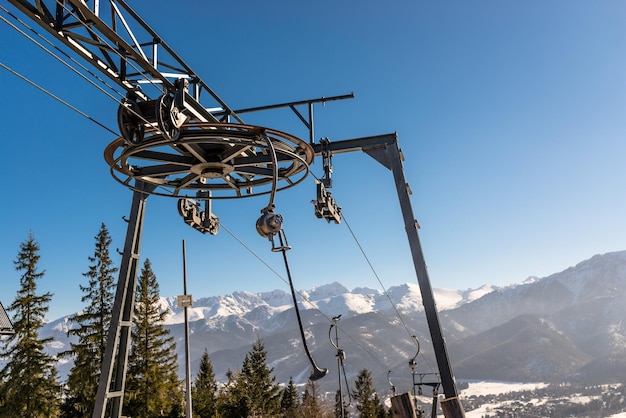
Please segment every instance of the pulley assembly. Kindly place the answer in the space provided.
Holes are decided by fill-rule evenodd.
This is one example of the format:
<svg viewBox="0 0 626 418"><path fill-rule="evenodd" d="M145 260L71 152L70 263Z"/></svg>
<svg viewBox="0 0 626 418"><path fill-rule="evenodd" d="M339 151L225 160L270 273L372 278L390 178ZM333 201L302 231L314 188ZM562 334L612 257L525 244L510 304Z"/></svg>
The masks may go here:
<svg viewBox="0 0 626 418"><path fill-rule="evenodd" d="M184 198L178 200L178 212L183 218L185 223L204 234L207 232L212 235L216 235L219 230L219 219L211 211L211 199L204 200L205 206L204 210L201 209L200 204L193 199Z"/></svg>
<svg viewBox="0 0 626 418"><path fill-rule="evenodd" d="M189 118L185 113L185 92L188 86L187 80L180 78L174 84L176 90L166 92L157 99L144 101L137 100L136 94L131 92L119 107L117 116L119 128L123 138L134 145L143 142L147 128L157 127L163 137L169 140L175 140L179 138L182 126Z"/></svg>
<svg viewBox="0 0 626 418"><path fill-rule="evenodd" d="M330 142L328 138L324 138L320 140L321 152L323 163L324 175L322 179L316 181L316 200L311 201L313 202L316 218L324 219L328 222L333 221L338 225L341 221L341 207L339 207L328 189L332 187L332 178L331 178L333 170L332 165L332 154L329 149Z"/></svg>

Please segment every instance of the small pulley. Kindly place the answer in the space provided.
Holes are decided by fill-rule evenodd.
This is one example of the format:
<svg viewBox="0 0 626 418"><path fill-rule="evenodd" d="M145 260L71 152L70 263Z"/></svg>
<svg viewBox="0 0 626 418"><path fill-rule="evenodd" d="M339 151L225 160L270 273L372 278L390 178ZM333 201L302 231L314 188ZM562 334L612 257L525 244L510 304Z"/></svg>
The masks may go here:
<svg viewBox="0 0 626 418"><path fill-rule="evenodd" d="M287 242L286 236L282 228L283 222L283 217L279 214L274 213L274 205L272 203L260 211L262 214L259 218L256 223L257 232L263 237L269 239L272 244L272 251L277 252L289 250L291 249ZM280 245L276 246L274 239L275 235L279 235L280 241Z"/></svg>
<svg viewBox="0 0 626 418"><path fill-rule="evenodd" d="M337 205L335 200L328 189L332 187L332 180L331 176L333 171L332 166L332 154L329 148L330 141L326 138L320 140L320 144L322 147L322 153L324 173L324 177L321 179L316 181L316 189L317 187L316 200L312 200L315 210L315 214L317 218L324 219L328 222L333 221L338 225L341 221L341 208Z"/></svg>
<svg viewBox="0 0 626 418"><path fill-rule="evenodd" d="M118 125L122 137L132 144L138 144L143 141L147 126L156 126L164 138L174 141L180 137L181 127L190 118L185 113L185 96L188 85L187 79L180 79L175 81L173 91L168 91L155 100L139 101L135 93L130 92L118 109Z"/></svg>
<svg viewBox="0 0 626 418"><path fill-rule="evenodd" d="M200 204L193 199L184 198L178 200L178 213L182 216L185 223L204 234L207 232L212 235L216 235L219 230L219 218L211 212L211 200L209 199L204 200L205 204L204 210L202 210Z"/></svg>
<svg viewBox="0 0 626 418"><path fill-rule="evenodd" d="M317 199L312 202L315 209L315 214L317 218L324 219L328 222L333 221L338 225L341 221L341 208L336 203L335 199L331 196L331 192L326 189L323 182L317 182Z"/></svg>

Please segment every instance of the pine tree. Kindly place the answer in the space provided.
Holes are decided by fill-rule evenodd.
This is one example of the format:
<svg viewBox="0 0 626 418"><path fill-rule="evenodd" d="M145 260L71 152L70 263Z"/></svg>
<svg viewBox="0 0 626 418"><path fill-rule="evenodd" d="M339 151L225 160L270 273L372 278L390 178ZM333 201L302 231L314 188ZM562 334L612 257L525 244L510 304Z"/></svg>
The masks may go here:
<svg viewBox="0 0 626 418"><path fill-rule="evenodd" d="M305 386L305 390L302 396L302 402L299 409L298 418L329 418L333 417L333 411L331 407L329 407L321 397L319 383L309 380Z"/></svg>
<svg viewBox="0 0 626 418"><path fill-rule="evenodd" d="M198 375L193 383L192 392L192 400L193 416L200 418L210 418L214 415L216 407L216 396L217 386L213 369L207 350L205 349L200 361Z"/></svg>
<svg viewBox="0 0 626 418"><path fill-rule="evenodd" d="M219 416L224 418L255 417L274 417L280 415L280 390L272 375L273 369L267 366L265 347L261 340L257 339L250 352L246 354L241 371L227 374L228 382L225 388L218 396L218 408Z"/></svg>
<svg viewBox="0 0 626 418"><path fill-rule="evenodd" d="M82 275L88 278L88 286L79 285L83 295L81 300L85 305L85 309L69 318L78 325L67 333L78 338L77 344L71 344L71 350L66 354L74 356L74 364L68 376L67 383L67 395L64 404L64 416L88 418L92 415L99 377L101 369L101 360L106 347L106 343L115 295L114 291L115 285L114 275L117 271L110 257L109 248L112 241L106 226L103 222L99 231L95 238L95 250L93 255L88 258L91 264L88 271Z"/></svg>
<svg viewBox="0 0 626 418"><path fill-rule="evenodd" d="M373 388L372 381L371 372L366 369L362 369L358 375L355 384L355 390L353 390L352 395L356 403L356 408L359 412L359 418L374 418L385 417L386 412L379 397Z"/></svg>
<svg viewBox="0 0 626 418"><path fill-rule="evenodd" d="M156 277L151 268L150 260L146 260L139 278L135 295L134 324L131 333L131 349L129 357L126 390L125 405L126 415L136 418L144 418L167 417L175 415L181 409L182 397L181 385L177 376L177 356L175 350L175 342L163 325L167 312L161 311L159 304L159 288Z"/></svg>
<svg viewBox="0 0 626 418"><path fill-rule="evenodd" d="M226 374L227 382L223 389L218 394L216 403L217 415L221 418L235 418L246 417L248 409L247 402L245 395L245 389L243 383L243 379L240 378L240 372L238 371L233 372L229 369Z"/></svg>
<svg viewBox="0 0 626 418"><path fill-rule="evenodd" d="M3 349L0 355L9 360L0 373L0 417L39 418L58 417L60 388L57 378L54 358L44 352L45 345L53 340L52 338L40 339L38 333L43 326L52 296L50 292L37 295L37 281L44 277L44 271L39 272L37 264L40 258L38 245L31 232L26 241L21 244L17 258L14 262L16 271L22 272L20 279L20 288L15 299L7 310L14 312L13 321L15 333L3 342Z"/></svg>
<svg viewBox="0 0 626 418"><path fill-rule="evenodd" d="M298 392L293 380L293 377L290 377L289 383L281 392L281 416L287 418L297 416L297 412L300 407L300 401Z"/></svg>
<svg viewBox="0 0 626 418"><path fill-rule="evenodd" d="M246 356L244 360L240 376L244 387L249 411L249 415L258 416L275 416L279 414L280 410L280 398L279 388L275 381L275 377L271 375L274 369L267 366L267 355L264 344L258 338L251 350Z"/></svg>

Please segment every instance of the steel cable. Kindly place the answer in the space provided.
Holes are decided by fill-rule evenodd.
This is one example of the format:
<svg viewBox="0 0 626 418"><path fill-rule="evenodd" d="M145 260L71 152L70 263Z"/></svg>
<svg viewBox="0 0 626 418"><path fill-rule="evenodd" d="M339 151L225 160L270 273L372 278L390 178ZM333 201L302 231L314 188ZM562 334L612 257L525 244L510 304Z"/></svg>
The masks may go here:
<svg viewBox="0 0 626 418"><path fill-rule="evenodd" d="M345 212L342 207L342 217L352 237L375 277L384 293L391 304L396 315L410 338L415 340L418 351L418 354L421 354L430 369L434 368L429 364L428 360L420 351L420 346L419 342L413 333L409 329L405 322L396 305L387 291L374 267L364 249L350 225L345 216ZM316 181L321 181L321 180L312 173L312 175Z"/></svg>
<svg viewBox="0 0 626 418"><path fill-rule="evenodd" d="M224 230L241 245L252 255L256 258L280 279L289 286L289 282L278 272L272 267L260 256L251 248L247 245L228 228L224 224L220 222L220 227ZM341 328L337 327L340 331L365 353L378 363L380 368L388 369L385 364L381 361L379 357L374 354L367 348L360 343L357 339ZM316 311L330 322L332 322L332 318L323 312L300 291L296 291L302 300L302 301L307 303L310 307Z"/></svg>
<svg viewBox="0 0 626 418"><path fill-rule="evenodd" d="M18 77L24 81L35 87L56 100L66 106L73 110L79 114L103 128L116 136L119 134L82 111L74 106L65 101L59 97L50 92L41 86L37 84L11 68L0 62L0 67L1 67Z"/></svg>

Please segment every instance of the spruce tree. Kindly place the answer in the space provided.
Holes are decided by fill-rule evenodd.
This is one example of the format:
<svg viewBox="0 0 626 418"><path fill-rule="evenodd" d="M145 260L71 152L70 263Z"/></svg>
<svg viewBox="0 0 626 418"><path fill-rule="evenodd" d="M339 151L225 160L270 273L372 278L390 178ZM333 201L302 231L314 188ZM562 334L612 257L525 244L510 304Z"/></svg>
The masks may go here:
<svg viewBox="0 0 626 418"><path fill-rule="evenodd" d="M359 413L359 418L375 418L384 417L386 413L381 401L373 387L371 373L368 369L362 369L358 375L355 384L355 390L351 393L356 403L356 408Z"/></svg>
<svg viewBox="0 0 626 418"><path fill-rule="evenodd" d="M281 392L281 416L287 418L297 416L297 412L300 406L300 401L298 392L293 380L293 377L290 377L289 383Z"/></svg>
<svg viewBox="0 0 626 418"><path fill-rule="evenodd" d="M300 408L299 417L304 418L314 418L331 417L333 413L320 398L320 388L318 383L309 380L306 385L302 398L302 402Z"/></svg>
<svg viewBox="0 0 626 418"><path fill-rule="evenodd" d="M93 255L87 258L91 264L88 271L82 275L88 279L88 286L79 285L83 295L81 300L85 305L84 309L69 318L78 326L68 331L68 335L76 336L78 340L76 344L71 344L71 349L67 354L74 356L74 364L68 376L66 384L67 390L64 405L64 416L88 418L92 415L99 377L101 369L101 360L106 347L106 339L108 334L115 294L115 280L114 275L117 271L111 259L109 250L112 240L106 227L103 222L99 231L95 238L95 249Z"/></svg>
<svg viewBox="0 0 626 418"><path fill-rule="evenodd" d="M26 241L22 243L14 264L16 271L21 272L20 285L16 298L7 309L13 313L13 323L15 333L3 341L3 347L0 356L9 360L0 372L0 417L40 418L59 417L59 408L60 386L57 380L57 372L55 366L55 359L44 351L45 344L52 342L52 338L39 339L39 331L43 326L52 296L50 292L37 295L37 281L43 278L44 271L39 272L37 264L40 258L38 245L31 232Z"/></svg>
<svg viewBox="0 0 626 418"><path fill-rule="evenodd" d="M125 414L134 418L144 418L167 417L175 415L181 409L182 397L181 385L177 376L177 355L175 351L175 342L163 325L167 312L161 310L159 303L159 286L149 260L146 260L139 278L135 295L134 324L131 333L131 350L129 356L125 403Z"/></svg>
<svg viewBox="0 0 626 418"><path fill-rule="evenodd" d="M257 417L275 417L280 415L280 389L272 375L273 369L267 366L265 347L261 340L257 339L250 352L246 354L241 371L227 374L228 382L225 388L218 396L218 408L219 416L224 418Z"/></svg>
<svg viewBox="0 0 626 418"><path fill-rule="evenodd" d="M241 374L238 370L233 372L229 369L226 374L227 382L223 389L219 391L216 402L217 416L221 418L234 418L247 417L249 408L245 392L244 383Z"/></svg>
<svg viewBox="0 0 626 418"><path fill-rule="evenodd" d="M200 360L198 373L196 378L193 383L192 392L192 404L194 417L203 418L210 418L214 415L216 407L216 396L217 386L212 365L206 348Z"/></svg>
<svg viewBox="0 0 626 418"><path fill-rule="evenodd" d="M258 416L275 416L279 414L280 410L280 391L279 387L275 382L275 377L271 375L274 369L267 366L267 354L263 342L258 338L251 350L246 356L244 360L240 376L244 385L246 396L248 403L249 415Z"/></svg>

